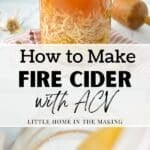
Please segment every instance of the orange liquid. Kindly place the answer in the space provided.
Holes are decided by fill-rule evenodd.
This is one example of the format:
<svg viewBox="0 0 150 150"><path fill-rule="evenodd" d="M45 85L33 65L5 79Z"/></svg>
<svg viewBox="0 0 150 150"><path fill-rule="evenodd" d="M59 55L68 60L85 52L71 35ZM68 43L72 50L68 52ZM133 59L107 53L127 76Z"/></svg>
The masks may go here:
<svg viewBox="0 0 150 150"><path fill-rule="evenodd" d="M107 43L109 39L110 23L110 19L109 8L106 8L106 2L110 3L111 0L41 0L41 35L42 43ZM88 36L93 36L93 39L91 39ZM78 33L75 33L75 27ZM105 28L103 33L103 28ZM101 21L101 26L100 24ZM88 34L89 31L89 35Z"/></svg>
<svg viewBox="0 0 150 150"><path fill-rule="evenodd" d="M69 14L74 14L76 12L82 12L85 16L89 15L90 12L94 10L98 10L99 8L97 7L103 6L99 3L103 1L93 0L51 0L52 4L52 6L56 7L55 8L59 10L62 9L62 10L67 12Z"/></svg>

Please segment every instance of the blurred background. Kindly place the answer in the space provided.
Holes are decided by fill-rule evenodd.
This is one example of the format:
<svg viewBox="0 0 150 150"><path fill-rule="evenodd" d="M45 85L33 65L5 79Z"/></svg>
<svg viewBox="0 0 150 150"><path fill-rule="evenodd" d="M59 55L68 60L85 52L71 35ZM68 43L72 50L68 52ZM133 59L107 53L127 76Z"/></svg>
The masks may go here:
<svg viewBox="0 0 150 150"><path fill-rule="evenodd" d="M7 38L14 35L9 34L9 33L2 30L2 26L3 27L5 23L7 18L15 16L19 19L19 21L22 25L22 29L21 29L19 34L29 30L32 29L39 29L39 0L0 0L0 40L6 39ZM141 43L150 43L150 26L146 25L144 25L140 28L137 30L132 30L125 27L120 24L112 19L112 28L122 35L123 36L128 38L136 42ZM150 9L150 0L145 0L145 1L149 7L149 11Z"/></svg>
<svg viewBox="0 0 150 150"><path fill-rule="evenodd" d="M54 150L58 150L62 149L69 150L76 150L79 145L85 143L83 144L91 145L94 141L94 150L99 150L100 142L101 141L105 141L105 145L107 142L107 146L114 142L116 143L113 146L113 150L150 150L150 141L149 143L150 135L150 128L133 127L131 128L124 128L120 130L119 128L109 128L109 132L107 128L94 129L96 128L86 128L85 130L93 131L95 136L92 135L91 138L90 135L82 136L81 135L76 133L76 137L71 134L59 138L59 136L50 140L46 139L49 141L48 147L42 148L40 147L41 150L50 150L48 149ZM40 133L41 131L45 131L47 137L47 133L49 136L61 131L69 131L69 129L67 128L30 128L23 130L25 129L19 128L0 128L0 150L11 150L11 149L15 142L16 146L13 150L20 150L19 146L21 146L23 150L32 150L28 148L26 149L28 145L31 145L37 140L39 135L41 135ZM112 145L111 148L102 148L102 150L110 149L112 150ZM118 138L116 138L115 139L117 133L118 135L118 131L120 132ZM43 134L40 137L44 138L45 134ZM91 139L90 141L86 140L86 138L90 138ZM83 148L79 150L85 150L87 149L83 147ZM35 132L36 130L36 135L31 135ZM27 142L28 144L27 146L26 141L27 141L30 140L30 142Z"/></svg>

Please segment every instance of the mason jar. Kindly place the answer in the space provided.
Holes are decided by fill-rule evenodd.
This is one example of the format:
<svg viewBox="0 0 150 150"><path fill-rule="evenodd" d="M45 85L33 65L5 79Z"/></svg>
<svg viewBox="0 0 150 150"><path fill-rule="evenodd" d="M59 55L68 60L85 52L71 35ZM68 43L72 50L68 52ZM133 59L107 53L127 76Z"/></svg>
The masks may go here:
<svg viewBox="0 0 150 150"><path fill-rule="evenodd" d="M40 13L41 43L46 44L72 44L70 43L77 44L84 44L105 43L109 43L109 42L111 26L110 18L111 20L110 14L111 0L41 0L40 3Z"/></svg>

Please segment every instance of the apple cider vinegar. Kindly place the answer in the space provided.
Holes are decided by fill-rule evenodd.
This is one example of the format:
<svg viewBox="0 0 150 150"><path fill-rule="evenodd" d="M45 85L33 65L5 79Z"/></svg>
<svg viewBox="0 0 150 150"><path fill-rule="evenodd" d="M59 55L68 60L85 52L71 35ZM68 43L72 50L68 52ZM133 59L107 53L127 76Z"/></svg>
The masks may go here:
<svg viewBox="0 0 150 150"><path fill-rule="evenodd" d="M78 44L103 43L107 43L109 42L110 32L110 12L111 0L41 0L40 3L40 9L41 15L40 19L41 23L41 43L46 44L72 44L70 43Z"/></svg>

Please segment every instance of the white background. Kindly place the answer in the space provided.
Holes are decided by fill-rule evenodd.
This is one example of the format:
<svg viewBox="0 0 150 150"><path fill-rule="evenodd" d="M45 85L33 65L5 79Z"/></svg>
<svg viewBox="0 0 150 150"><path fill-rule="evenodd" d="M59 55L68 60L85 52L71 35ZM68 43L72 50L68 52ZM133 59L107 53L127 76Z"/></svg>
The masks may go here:
<svg viewBox="0 0 150 150"><path fill-rule="evenodd" d="M100 115L104 117L100 119L118 118L123 120L123 126L132 126L130 125L139 126L150 126L150 120L148 119L150 112L149 108L150 106L150 96L149 92L150 86L150 61L149 57L150 53L148 45L130 45L130 47L127 45L82 45L78 45L74 44L74 45L21 45L8 45L0 46L1 51L0 60L0 66L1 70L0 79L0 103L4 105L0 105L0 117L1 119L0 126L28 126L27 121L29 119L38 119L42 118L49 119L49 114L51 119L58 118L62 118L66 117L65 119L72 118L70 119L81 118L91 118L98 119ZM73 114L75 103L79 100L82 95L87 89L82 87L83 88L75 88L70 84L69 79L72 72L77 70L83 71L86 70L99 71L103 72L111 70L120 71L124 70L129 71L132 75L131 82L132 88L127 88L125 87L120 89L120 93L116 97L112 105L109 113L105 114L102 108L97 113L91 114L83 111L83 108L79 109L82 113ZM20 70L44 70L50 73L54 70L62 70L62 89L50 88L30 88L30 86L27 86L30 81L26 82L27 83L25 88L19 88L18 83L19 76L18 75ZM132 64L128 63L119 63L121 64L113 63L109 64L105 63L98 63L88 64L88 54L87 50L91 48L96 55L100 49L104 49L105 53L111 51L116 58L114 49L118 48L122 52L127 54L131 52L135 53L136 57L136 62ZM64 109L58 112L53 116L50 112L51 108L43 109L35 109L35 100L38 96L44 98L46 94L58 92L59 89L63 91L68 90L69 94L66 99L69 104L69 109ZM21 54L20 49L35 49L35 55L42 52L43 54L47 53L58 52L63 52L58 63L50 63L46 62L41 64L35 63L31 64L31 63L20 64L20 58ZM84 58L82 63L78 64L72 63L68 65L65 53L66 53L69 48L74 53L80 51ZM99 90L108 90L109 92L108 101L115 91L119 89L119 87L113 88L106 88L105 81L104 86L98 88L94 88L88 87L91 91L89 102ZM102 99L98 100L94 103L99 106L104 99L104 96ZM83 76L79 76L78 81L82 81ZM118 83L118 77L116 76L116 83ZM51 74L50 76L49 83L51 80ZM81 120L80 126L83 125ZM53 123L51 126L55 126ZM2 65L5 64L5 67Z"/></svg>

